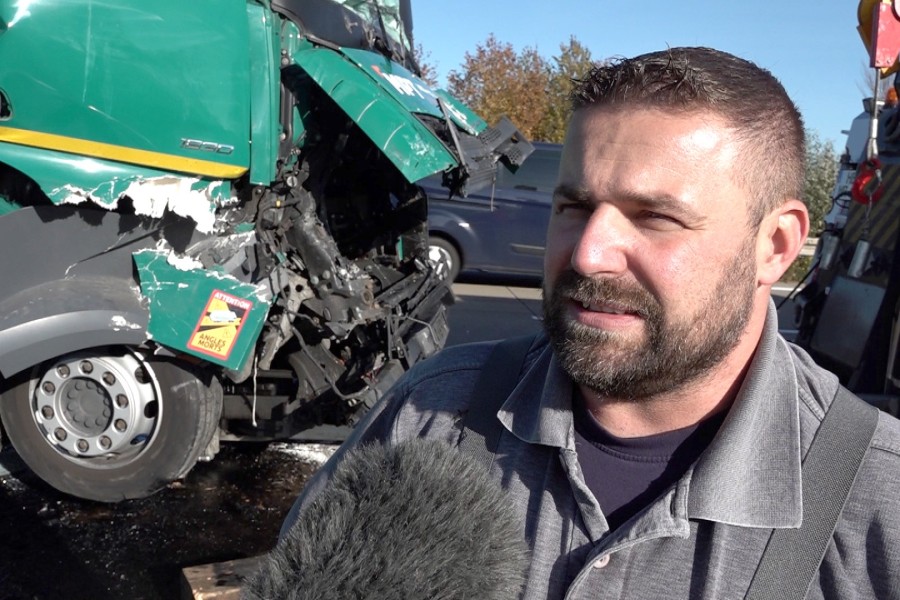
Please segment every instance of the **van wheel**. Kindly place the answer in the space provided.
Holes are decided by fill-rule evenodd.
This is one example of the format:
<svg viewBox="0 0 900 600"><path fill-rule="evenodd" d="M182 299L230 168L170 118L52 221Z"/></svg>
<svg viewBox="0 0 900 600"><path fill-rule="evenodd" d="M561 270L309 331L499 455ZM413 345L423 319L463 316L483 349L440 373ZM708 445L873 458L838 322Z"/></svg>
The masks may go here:
<svg viewBox="0 0 900 600"><path fill-rule="evenodd" d="M453 243L438 237L429 237L429 259L434 265L439 276L449 282L455 281L461 269L461 261L459 253Z"/></svg>
<svg viewBox="0 0 900 600"><path fill-rule="evenodd" d="M43 364L13 381L0 395L0 416L12 445L28 467L47 483L65 493L91 500L110 502L147 496L186 474L193 466L216 432L222 408L222 388L218 380L211 378L204 382L199 371L174 361L146 358L127 349L97 349L70 354Z"/></svg>

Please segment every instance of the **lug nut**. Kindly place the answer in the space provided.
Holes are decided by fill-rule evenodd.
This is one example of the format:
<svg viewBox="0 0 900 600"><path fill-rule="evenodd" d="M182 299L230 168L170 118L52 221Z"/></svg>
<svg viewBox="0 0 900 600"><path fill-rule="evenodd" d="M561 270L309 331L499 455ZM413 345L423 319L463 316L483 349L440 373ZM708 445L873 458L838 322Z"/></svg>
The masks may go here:
<svg viewBox="0 0 900 600"><path fill-rule="evenodd" d="M114 424L115 429L120 432L124 432L127 428L127 425L124 419L117 419Z"/></svg>
<svg viewBox="0 0 900 600"><path fill-rule="evenodd" d="M55 385L51 382L49 381L42 383L42 389L47 395L55 393L56 387L55 389Z"/></svg>
<svg viewBox="0 0 900 600"><path fill-rule="evenodd" d="M87 441L83 439L79 439L76 444L78 450L83 453L87 452L89 448L89 445Z"/></svg>
<svg viewBox="0 0 900 600"><path fill-rule="evenodd" d="M111 373L109 372L105 372L102 377L103 380L106 384L111 386L115 384L116 380L115 376Z"/></svg>
<svg viewBox="0 0 900 600"><path fill-rule="evenodd" d="M67 433L64 429L60 428L57 428L54 432L54 436L55 436L57 440L61 441L61 442L66 440L67 438Z"/></svg>
<svg viewBox="0 0 900 600"><path fill-rule="evenodd" d="M89 361L85 360L80 363L80 368L82 372L87 374L92 373L93 369L93 364Z"/></svg>
<svg viewBox="0 0 900 600"><path fill-rule="evenodd" d="M52 407L48 406L41 407L41 413L44 418L48 420L53 419L55 413Z"/></svg>
<svg viewBox="0 0 900 600"><path fill-rule="evenodd" d="M128 398L124 394L120 394L116 396L115 402L118 408L126 408L129 404Z"/></svg>
<svg viewBox="0 0 900 600"><path fill-rule="evenodd" d="M112 443L110 438L106 436L102 436L99 440L99 443L101 447L105 450L107 450L111 447Z"/></svg>
<svg viewBox="0 0 900 600"><path fill-rule="evenodd" d="M66 365L61 365L57 367L57 374L61 377L65 378L69 376L70 374L70 370L68 366Z"/></svg>

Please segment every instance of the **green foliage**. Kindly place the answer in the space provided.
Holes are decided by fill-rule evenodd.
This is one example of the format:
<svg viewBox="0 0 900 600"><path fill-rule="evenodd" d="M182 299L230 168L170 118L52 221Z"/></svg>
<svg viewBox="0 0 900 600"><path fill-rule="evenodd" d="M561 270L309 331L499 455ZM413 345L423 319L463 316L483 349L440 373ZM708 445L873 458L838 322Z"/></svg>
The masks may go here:
<svg viewBox="0 0 900 600"><path fill-rule="evenodd" d="M823 141L815 132L807 131L806 170L803 193L803 199L809 211L811 224L810 235L817 237L824 227L824 216L830 211L832 204L832 194L839 166L839 161L832 144Z"/></svg>
<svg viewBox="0 0 900 600"><path fill-rule="evenodd" d="M832 194L839 167L839 161L832 145L823 141L815 132L807 131L806 170L803 193L803 199L807 206L810 217L810 237L818 237L824 228L824 217L832 208ZM802 256L797 258L781 279L786 282L799 282L806 275L811 265L812 258Z"/></svg>
<svg viewBox="0 0 900 600"><path fill-rule="evenodd" d="M547 93L549 104L547 110L536 131L536 138L545 141L561 143L564 139L567 123L571 112L570 105L570 96L575 84L575 80L583 78L594 64L590 51L572 35L567 44L560 44L560 54L554 57L549 79Z"/></svg>

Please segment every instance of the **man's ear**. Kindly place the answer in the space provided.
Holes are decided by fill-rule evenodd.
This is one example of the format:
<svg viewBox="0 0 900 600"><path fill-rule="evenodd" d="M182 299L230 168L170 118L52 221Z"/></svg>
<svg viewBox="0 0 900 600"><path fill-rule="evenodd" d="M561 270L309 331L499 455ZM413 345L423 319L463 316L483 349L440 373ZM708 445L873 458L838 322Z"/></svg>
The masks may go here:
<svg viewBox="0 0 900 600"><path fill-rule="evenodd" d="M757 242L757 275L759 284L772 286L779 280L799 254L807 238L810 226L808 212L804 202L791 198L766 216L760 226Z"/></svg>

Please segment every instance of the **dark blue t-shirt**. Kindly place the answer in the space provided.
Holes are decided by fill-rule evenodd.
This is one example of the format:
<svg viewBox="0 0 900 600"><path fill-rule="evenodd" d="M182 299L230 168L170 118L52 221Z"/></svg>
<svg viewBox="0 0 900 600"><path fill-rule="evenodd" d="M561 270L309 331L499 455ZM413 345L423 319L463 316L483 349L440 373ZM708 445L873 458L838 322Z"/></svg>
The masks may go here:
<svg viewBox="0 0 900 600"><path fill-rule="evenodd" d="M576 451L586 484L597 500L612 531L624 523L663 493L681 477L707 447L717 432L727 411L715 415L693 426L656 435L634 438L619 438L606 431L591 415L579 393L575 393L573 399Z"/></svg>

